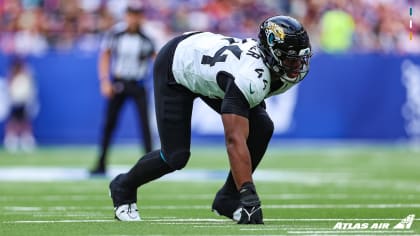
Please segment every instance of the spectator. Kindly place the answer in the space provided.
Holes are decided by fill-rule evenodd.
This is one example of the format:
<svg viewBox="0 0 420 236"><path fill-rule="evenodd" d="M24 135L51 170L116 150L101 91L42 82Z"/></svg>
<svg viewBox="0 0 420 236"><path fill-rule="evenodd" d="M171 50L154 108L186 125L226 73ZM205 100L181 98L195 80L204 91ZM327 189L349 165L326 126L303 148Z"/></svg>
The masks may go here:
<svg viewBox="0 0 420 236"><path fill-rule="evenodd" d="M321 41L322 47L325 51L330 52L344 52L350 49L352 45L352 40L354 29L354 23L353 19L351 15L343 11L339 10L333 10L325 13L322 18L321 21L322 28L321 33Z"/></svg>
<svg viewBox="0 0 420 236"><path fill-rule="evenodd" d="M281 13L294 16L301 21L313 38L313 47L316 51L321 45L319 22L330 14L332 9L351 16L354 23L354 31L351 46L344 47L356 52L413 53L420 53L420 27L414 23L413 28L409 29L409 21L419 22L420 15L415 13L420 11L420 1L355 0L351 1L335 0L288 0L284 1L268 0L261 1L241 0L222 1L215 0L142 0L144 7L144 14L148 19L144 29L153 28L149 37L159 41L157 45L162 45L170 38L179 32L197 30L231 34L238 37L252 37L253 28L263 19L270 15ZM33 37L39 46L42 40L48 40L48 48L66 50L70 50L76 47L80 47L84 50L93 51L97 49L92 42L96 40L103 30L109 26L111 21L117 21L123 17L125 8L130 0L33 0L29 1L17 0L0 1L0 40L2 50L8 52L13 51L10 42L15 34L21 35L17 38L23 38ZM37 27L29 34L27 29L22 29L19 25L24 14L24 19L32 19ZM411 42L407 41L410 30L414 33ZM414 16L409 16L409 7L413 8ZM23 36L21 31L26 32ZM339 42L337 38L333 40Z"/></svg>
<svg viewBox="0 0 420 236"><path fill-rule="evenodd" d="M36 93L37 93L34 81L32 76L24 62L20 59L15 59L11 65L8 80L8 91L10 103L10 114L6 124L4 143L6 150L13 153L19 151L19 149L28 152L32 151L35 147L36 144L32 129L31 120L35 116L37 108L36 97Z"/></svg>

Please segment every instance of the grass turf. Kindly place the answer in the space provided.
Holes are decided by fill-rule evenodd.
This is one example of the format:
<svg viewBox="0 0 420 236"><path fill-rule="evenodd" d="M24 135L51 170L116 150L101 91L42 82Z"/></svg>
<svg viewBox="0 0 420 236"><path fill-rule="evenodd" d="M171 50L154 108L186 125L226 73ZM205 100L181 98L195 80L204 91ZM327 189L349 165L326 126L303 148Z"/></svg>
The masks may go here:
<svg viewBox="0 0 420 236"><path fill-rule="evenodd" d="M107 189L108 179L90 179L74 181L48 182L33 181L25 182L0 180L0 235L200 235L232 235L335 234L368 234L395 235L420 234L420 221L415 220L409 230L395 230L391 228L411 213L420 218L420 170L419 153L403 147L385 147L381 146L349 147L342 146L333 148L286 147L269 150L259 169L266 171L266 175L271 173L276 177L266 180L257 180L257 188L263 204L265 225L241 226L210 212L210 206L215 193L224 181L219 179L206 181L159 181L143 186L139 191L139 208L144 221L135 223L118 222L113 219L113 212ZM31 155L25 154L12 155L0 150L0 166L4 168L22 166L55 167L73 167L88 168L93 165L97 149L90 147L51 147L39 149ZM185 171L199 169L226 170L228 163L223 146L193 148L191 160ZM136 162L140 153L139 149L131 147L116 147L111 151L110 166L122 165L129 166ZM357 223L369 223L369 227L376 223L389 223L388 229L367 229L337 230L333 229L337 222L352 223L354 228Z"/></svg>

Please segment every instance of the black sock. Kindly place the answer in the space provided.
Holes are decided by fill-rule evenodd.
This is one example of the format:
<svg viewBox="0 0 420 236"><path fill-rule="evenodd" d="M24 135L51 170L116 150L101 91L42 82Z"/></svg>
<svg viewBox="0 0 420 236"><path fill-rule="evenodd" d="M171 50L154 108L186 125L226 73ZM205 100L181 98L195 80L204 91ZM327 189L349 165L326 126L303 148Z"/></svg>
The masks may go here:
<svg viewBox="0 0 420 236"><path fill-rule="evenodd" d="M151 181L156 179L164 175L174 171L160 156L160 150L156 150L149 153L142 157L130 170L130 171L124 174L122 183L126 186L131 189L135 189L144 184Z"/></svg>

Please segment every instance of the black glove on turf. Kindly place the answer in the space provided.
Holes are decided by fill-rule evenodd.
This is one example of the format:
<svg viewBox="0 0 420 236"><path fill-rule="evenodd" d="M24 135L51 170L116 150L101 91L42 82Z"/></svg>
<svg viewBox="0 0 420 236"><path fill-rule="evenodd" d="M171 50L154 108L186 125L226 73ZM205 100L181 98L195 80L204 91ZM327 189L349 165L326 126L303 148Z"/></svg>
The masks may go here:
<svg viewBox="0 0 420 236"><path fill-rule="evenodd" d="M240 190L239 189L240 196L240 200L241 216L239 222L238 220L238 224L264 224L263 220L263 216L261 207L261 203L257 194L256 191L254 184L250 182L246 182L248 183L243 184Z"/></svg>

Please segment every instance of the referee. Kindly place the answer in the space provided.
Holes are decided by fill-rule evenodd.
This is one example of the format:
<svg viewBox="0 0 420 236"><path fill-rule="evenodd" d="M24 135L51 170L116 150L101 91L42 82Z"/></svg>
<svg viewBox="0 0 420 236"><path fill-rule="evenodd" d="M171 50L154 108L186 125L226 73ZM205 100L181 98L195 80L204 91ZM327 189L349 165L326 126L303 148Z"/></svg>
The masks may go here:
<svg viewBox="0 0 420 236"><path fill-rule="evenodd" d="M150 39L144 35L141 29L141 25L143 20L143 9L138 5L129 5L126 9L124 21L115 25L107 32L101 45L101 53L99 57L99 64L98 71L100 83L100 88L102 95L106 98L108 103L106 113L106 119L103 128L100 151L95 168L90 171L91 175L106 175L106 157L122 106L131 97L135 102L139 117L139 124L142 130L145 153L151 152L152 146L148 115L147 94L144 81L148 70L149 64L154 54L154 47Z"/></svg>

